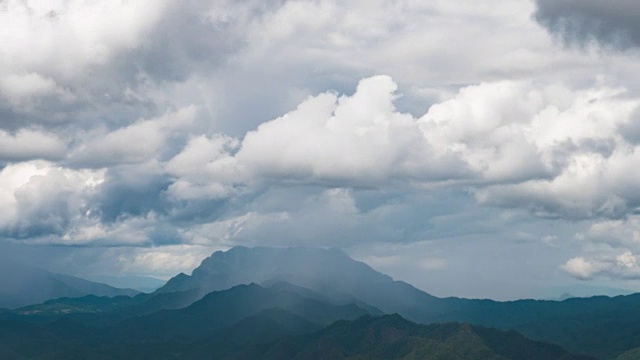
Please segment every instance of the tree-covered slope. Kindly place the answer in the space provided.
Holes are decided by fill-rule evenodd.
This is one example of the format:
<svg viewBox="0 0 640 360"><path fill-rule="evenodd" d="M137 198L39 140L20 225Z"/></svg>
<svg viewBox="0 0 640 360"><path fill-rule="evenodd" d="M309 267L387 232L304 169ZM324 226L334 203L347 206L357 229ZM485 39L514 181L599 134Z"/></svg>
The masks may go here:
<svg viewBox="0 0 640 360"><path fill-rule="evenodd" d="M273 340L277 337L313 331L341 319L356 319L370 312L353 304L340 305L318 299L319 295L293 287L278 285L268 289L255 284L237 286L227 290L211 293L186 308L157 311L147 315L122 317L120 313L129 307L109 312L80 312L72 314L37 315L12 312L0 318L0 348L7 354L17 354L18 358L89 358L109 356L116 358L131 358L124 355L130 352L148 358L172 358L173 354L190 354L191 358L199 358L195 354L203 348L209 353L214 349L222 356L254 343ZM106 303L114 299L89 297L81 299L63 299L51 303L56 306L71 306L84 308ZM114 302L116 308L121 306Z"/></svg>
<svg viewBox="0 0 640 360"><path fill-rule="evenodd" d="M381 317L364 317L354 321L340 321L318 332L305 336L285 338L270 344L260 346L229 358L252 359L256 358L269 359L387 359L502 360L520 360L589 359L588 357L572 355L556 345L529 340L514 331L505 332L492 329L456 323L444 324L420 325L408 321L397 315L388 315Z"/></svg>

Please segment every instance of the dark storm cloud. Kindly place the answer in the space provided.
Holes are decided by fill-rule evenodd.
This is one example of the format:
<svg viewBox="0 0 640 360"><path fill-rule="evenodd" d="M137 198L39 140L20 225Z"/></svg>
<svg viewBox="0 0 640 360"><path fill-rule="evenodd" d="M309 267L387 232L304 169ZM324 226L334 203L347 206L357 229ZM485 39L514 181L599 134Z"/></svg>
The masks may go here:
<svg viewBox="0 0 640 360"><path fill-rule="evenodd" d="M207 79L225 66L230 58L246 46L246 25L283 5L283 0L267 1L245 1L213 4L202 1L177 2L167 5L160 16L145 30L130 36L137 37L135 45L121 48L107 44L97 44L106 48L108 55L103 60L85 59L85 50L69 43L59 44L60 53L43 53L38 47L28 62L8 57L0 66L0 85L2 81L3 72L16 83L28 83L25 79L36 83L22 92L3 94L4 89L0 86L0 129L12 131L35 125L73 136L75 131L92 129L97 124L112 130L129 124L139 118L149 118L176 107L171 95L172 87L194 78ZM67 20L65 11L61 11L50 29L60 37L66 28L54 26ZM53 59L62 55L70 58L75 66L71 72ZM41 16L30 11L30 17L39 21ZM37 45L21 44L22 49Z"/></svg>
<svg viewBox="0 0 640 360"><path fill-rule="evenodd" d="M634 114L629 121L625 123L620 125L619 130L623 137L629 142L636 145L640 145L640 109L637 109Z"/></svg>
<svg viewBox="0 0 640 360"><path fill-rule="evenodd" d="M142 71L157 81L182 81L195 73L214 68L224 62L228 56L242 47L243 43L242 34L229 23L214 23L205 16L209 6L202 2L177 3L169 9L171 16L166 16L158 23L152 36L146 39L140 47L120 60L121 66L130 67L130 72Z"/></svg>
<svg viewBox="0 0 640 360"><path fill-rule="evenodd" d="M622 49L636 48L640 46L640 3L635 0L615 0L611 1L591 0L536 0L537 8L535 19L542 25L565 41L570 44L587 45L594 40L605 46Z"/></svg>
<svg viewBox="0 0 640 360"><path fill-rule="evenodd" d="M158 214L163 214L169 210L169 204L162 195L170 184L170 180L161 172L148 166L120 166L110 168L107 172L104 183L99 186L97 195L93 200L103 222L111 223L123 217L144 216L152 211Z"/></svg>
<svg viewBox="0 0 640 360"><path fill-rule="evenodd" d="M164 223L163 224L159 224L148 231L147 235L151 241L155 246L164 246L168 245L179 244L183 242L183 240L180 234L174 224Z"/></svg>
<svg viewBox="0 0 640 360"><path fill-rule="evenodd" d="M34 181L42 183L38 188L27 187L16 191L15 196L17 203L17 221L10 227L2 228L0 235L8 238L23 239L37 238L51 236L63 236L66 232L75 214L74 204L75 202L74 195L71 191L59 190L54 190L54 188L64 185L57 181L42 178Z"/></svg>

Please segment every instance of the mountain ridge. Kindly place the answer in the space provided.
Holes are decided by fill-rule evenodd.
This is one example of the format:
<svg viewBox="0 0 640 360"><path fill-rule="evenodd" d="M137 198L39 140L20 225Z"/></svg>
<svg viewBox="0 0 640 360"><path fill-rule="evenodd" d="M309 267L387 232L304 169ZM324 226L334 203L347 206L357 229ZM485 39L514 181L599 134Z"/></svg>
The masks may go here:
<svg viewBox="0 0 640 360"><path fill-rule="evenodd" d="M353 321L339 321L317 332L293 338L288 337L267 345L259 346L242 354L239 359L251 359L257 356L263 359L381 359L416 359L485 360L489 359L498 360L582 360L593 359L587 356L573 355L556 345L528 340L516 331L507 332L459 323L420 325L409 321L396 314L377 317L364 316Z"/></svg>
<svg viewBox="0 0 640 360"><path fill-rule="evenodd" d="M11 261L1 261L0 266L0 308L14 309L30 305L39 304L52 299L67 297L79 297L88 295L105 296L135 296L141 292L131 289L121 289L105 284L91 281L70 275L60 274L37 268L18 264Z"/></svg>
<svg viewBox="0 0 640 360"><path fill-rule="evenodd" d="M123 298L121 304L108 299L87 297L80 300L66 299L48 302L36 309L45 322L70 318L68 312L76 312L74 321L96 327L102 327L125 323L130 325L120 328L125 334L133 329L147 337L156 338L179 337L190 332L181 323L181 318L190 318L199 326L207 328L200 320L217 312L216 307L204 307L204 311L194 311L212 298L241 289L270 289L265 291L279 291L288 295L306 298L308 304L315 303L314 308L349 305L373 315L384 313L398 313L409 320L420 323L443 323L460 322L508 331L515 330L532 340L556 343L571 352L584 352L599 358L613 358L640 346L640 294L614 297L573 298L564 301L524 300L502 302L456 298L438 298L374 270L366 264L353 260L341 251L310 248L240 248L212 254L190 275L178 274L162 288L151 294L141 294L129 299ZM268 309L246 301L243 306L255 313ZM146 329L161 329L169 318L172 325L167 331L158 330L155 334ZM308 319L313 322L326 324L316 318ZM323 317L330 321L341 317ZM227 288L223 290L208 291L217 288ZM226 322L237 321L238 316ZM288 308L295 315L301 314ZM31 312L34 308L22 309ZM210 332L218 329L209 327ZM246 311L243 316L251 315Z"/></svg>
<svg viewBox="0 0 640 360"><path fill-rule="evenodd" d="M563 301L523 300L500 302L487 299L439 298L376 271L366 264L353 260L342 251L301 248L247 248L243 247L213 254L202 262L201 266L195 269L192 276L184 274L173 278L161 292L174 287L180 289L205 289L213 287L224 287L235 282L264 282L271 278L313 290L335 300L356 299L388 313L398 313L410 320L422 323L463 322L505 330L515 329L531 339L554 342L573 352L584 351L602 358L614 356L640 345L640 319L640 299L640 294L614 297L571 298ZM596 336L600 327L608 328L607 333Z"/></svg>

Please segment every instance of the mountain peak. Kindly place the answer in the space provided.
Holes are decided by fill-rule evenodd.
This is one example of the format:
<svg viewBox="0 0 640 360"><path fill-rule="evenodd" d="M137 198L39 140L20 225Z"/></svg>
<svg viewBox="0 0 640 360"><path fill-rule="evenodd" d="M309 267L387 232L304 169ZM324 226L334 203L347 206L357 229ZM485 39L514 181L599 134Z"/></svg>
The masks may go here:
<svg viewBox="0 0 640 360"><path fill-rule="evenodd" d="M42 303L48 300L65 297L80 297L92 294L99 296L116 296L120 295L135 296L140 292L130 289L121 289L98 282L94 282L70 275L56 273L29 265L21 264L3 256L0 260L0 308L17 308Z"/></svg>
<svg viewBox="0 0 640 360"><path fill-rule="evenodd" d="M181 291L200 288L208 292L216 290L223 290L239 284L248 284L252 282L260 284L270 281L283 281L298 285L306 285L310 282L335 286L335 282L350 282L367 278L371 281L393 281L389 277L376 271L365 264L352 259L340 249L333 248L329 249L300 247L277 248L271 247L258 247L250 248L242 246L238 246L225 251L217 251L202 261L201 265L192 271L192 276L180 274L172 279L162 288L157 292L166 292Z"/></svg>
<svg viewBox="0 0 640 360"><path fill-rule="evenodd" d="M283 282L311 290L339 303L348 303L358 299L363 305L372 306L386 312L400 312L403 316L411 315L405 310L429 304L438 299L413 287L406 283L395 281L390 277L375 270L363 262L354 260L341 250L336 248L288 247L279 248L273 247L257 247L251 248L240 246L224 251L217 251L203 261L190 275L181 274L173 278L156 293L163 293L181 291L192 291L195 295L194 302L211 291L225 290L237 285L254 283L262 285Z"/></svg>
<svg viewBox="0 0 640 360"><path fill-rule="evenodd" d="M255 247L235 246L226 251L217 251L203 261L204 264L214 259L232 258L242 256L256 256L254 255L270 256L288 254L292 256L298 256L302 255L311 256L332 256L339 258L347 259L353 261L343 250L334 247L330 248L308 247L273 247L259 246Z"/></svg>

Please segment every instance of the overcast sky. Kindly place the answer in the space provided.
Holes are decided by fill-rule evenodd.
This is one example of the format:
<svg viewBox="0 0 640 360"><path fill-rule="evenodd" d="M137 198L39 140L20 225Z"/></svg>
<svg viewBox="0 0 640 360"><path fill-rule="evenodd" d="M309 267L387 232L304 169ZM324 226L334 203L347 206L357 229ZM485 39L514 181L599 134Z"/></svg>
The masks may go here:
<svg viewBox="0 0 640 360"><path fill-rule="evenodd" d="M538 295L539 288L579 282L640 290L640 91L640 2L633 0L429 0L241 0L112 0L0 0L0 252L25 262L71 274L150 275L164 277L191 270L211 252L239 245L338 247L378 269L436 295L508 299Z"/></svg>

